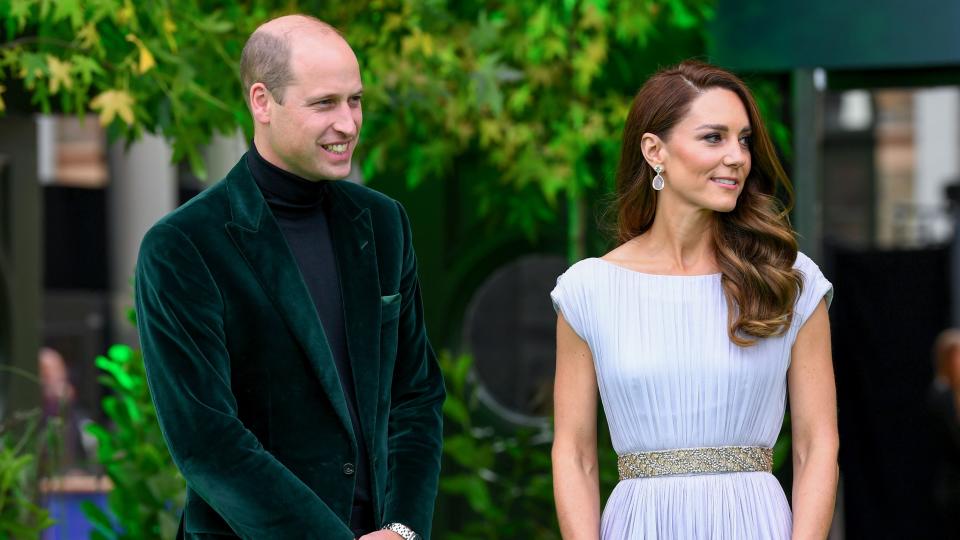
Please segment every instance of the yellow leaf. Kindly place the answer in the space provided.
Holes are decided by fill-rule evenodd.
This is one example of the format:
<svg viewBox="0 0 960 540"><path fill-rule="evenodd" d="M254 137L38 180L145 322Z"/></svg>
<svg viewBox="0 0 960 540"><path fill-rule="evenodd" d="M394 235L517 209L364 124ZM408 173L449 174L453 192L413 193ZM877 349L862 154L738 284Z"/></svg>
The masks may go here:
<svg viewBox="0 0 960 540"><path fill-rule="evenodd" d="M139 74L144 74L156 65L154 57L147 47L142 42L139 38L132 34L128 34L126 37L127 41L135 43L139 51L139 57L138 70Z"/></svg>
<svg viewBox="0 0 960 540"><path fill-rule="evenodd" d="M116 19L117 23L121 25L126 25L134 16L134 10L132 4L128 1L126 1L121 9L117 11Z"/></svg>
<svg viewBox="0 0 960 540"><path fill-rule="evenodd" d="M386 34L390 32L403 27L405 19L401 15L394 13L390 13L386 15L383 27L382 28L382 32Z"/></svg>
<svg viewBox="0 0 960 540"><path fill-rule="evenodd" d="M168 13L164 15L164 20L162 24L164 35L168 45L173 52L177 52L177 46L174 36L174 34L178 28Z"/></svg>
<svg viewBox="0 0 960 540"><path fill-rule="evenodd" d="M480 137L481 145L485 146L495 144L502 140L504 131L500 125L494 120L485 119L480 121Z"/></svg>
<svg viewBox="0 0 960 540"><path fill-rule="evenodd" d="M101 125L105 126L111 123L117 115L128 125L133 124L134 120L133 106L134 100L132 96L127 92L123 90L107 90L95 97L90 103L91 108L100 111L99 117Z"/></svg>
<svg viewBox="0 0 960 540"><path fill-rule="evenodd" d="M59 91L61 83L66 90L72 89L72 79L70 72L72 68L72 64L68 61L62 61L58 58L52 55L48 55L47 60L50 79L50 92L52 96Z"/></svg>
<svg viewBox="0 0 960 540"><path fill-rule="evenodd" d="M425 56L432 56L434 53L434 45L433 40L431 35L424 33L422 36L421 45L421 49Z"/></svg>
<svg viewBox="0 0 960 540"><path fill-rule="evenodd" d="M90 49L99 44L100 38L94 23L88 23L78 31L77 36L79 40L81 48Z"/></svg>
<svg viewBox="0 0 960 540"><path fill-rule="evenodd" d="M5 86L1 85L0 86L0 113L3 113L5 110L5 103L2 96L3 96L3 92L6 90Z"/></svg>

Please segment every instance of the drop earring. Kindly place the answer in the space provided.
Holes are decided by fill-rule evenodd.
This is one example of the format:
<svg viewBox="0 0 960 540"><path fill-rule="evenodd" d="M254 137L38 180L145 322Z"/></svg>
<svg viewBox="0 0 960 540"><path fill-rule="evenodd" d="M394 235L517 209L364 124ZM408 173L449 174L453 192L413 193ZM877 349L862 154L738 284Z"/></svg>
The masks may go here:
<svg viewBox="0 0 960 540"><path fill-rule="evenodd" d="M660 174L664 171L663 166L658 164L654 168L656 174L652 181L652 185L653 189L657 191L661 191L665 186L665 182L664 177Z"/></svg>

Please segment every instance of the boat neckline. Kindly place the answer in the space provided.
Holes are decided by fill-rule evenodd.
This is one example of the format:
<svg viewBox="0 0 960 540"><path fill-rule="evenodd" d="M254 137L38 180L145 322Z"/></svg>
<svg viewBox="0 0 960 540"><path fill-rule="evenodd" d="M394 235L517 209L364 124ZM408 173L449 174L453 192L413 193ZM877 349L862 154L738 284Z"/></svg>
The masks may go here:
<svg viewBox="0 0 960 540"><path fill-rule="evenodd" d="M589 259L599 261L604 265L616 268L626 272L643 276L670 278L701 278L722 276L721 272L705 274L659 274L644 272L623 266L598 257L594 257Z"/></svg>

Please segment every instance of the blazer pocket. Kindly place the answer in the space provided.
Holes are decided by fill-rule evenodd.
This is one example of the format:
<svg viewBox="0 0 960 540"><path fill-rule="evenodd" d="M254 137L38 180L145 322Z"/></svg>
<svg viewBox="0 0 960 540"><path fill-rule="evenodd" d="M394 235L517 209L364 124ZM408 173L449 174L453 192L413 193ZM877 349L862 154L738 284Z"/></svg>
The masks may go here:
<svg viewBox="0 0 960 540"><path fill-rule="evenodd" d="M397 318L400 313L401 304L402 297L400 293L381 297L381 324L384 324Z"/></svg>

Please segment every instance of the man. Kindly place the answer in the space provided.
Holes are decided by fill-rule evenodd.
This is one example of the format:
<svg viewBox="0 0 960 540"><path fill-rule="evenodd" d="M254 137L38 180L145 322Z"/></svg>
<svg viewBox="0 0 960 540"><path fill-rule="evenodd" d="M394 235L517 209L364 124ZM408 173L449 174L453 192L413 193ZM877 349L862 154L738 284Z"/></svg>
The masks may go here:
<svg viewBox="0 0 960 540"><path fill-rule="evenodd" d="M400 204L363 186L337 180L348 176L362 121L360 72L354 52L333 28L314 18L297 15L270 20L255 31L244 47L241 72L255 126L254 145L227 177L163 219L144 238L136 271L138 320L150 388L169 450L189 485L180 536L194 539L210 534L248 538L362 540L428 539L439 474L443 388L438 366L426 336L409 222Z"/></svg>

